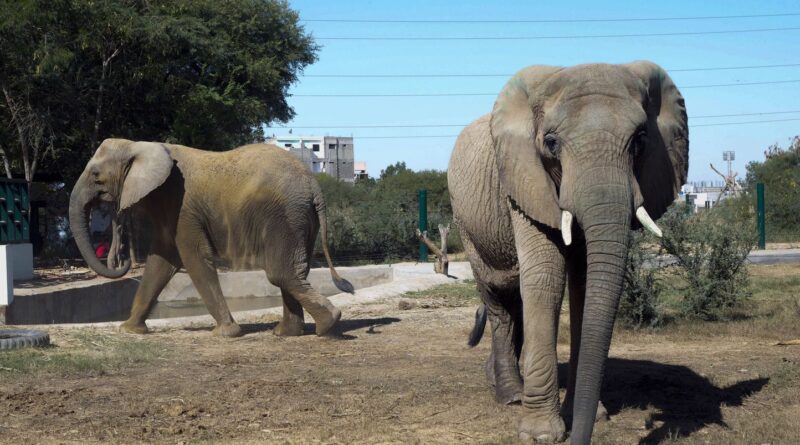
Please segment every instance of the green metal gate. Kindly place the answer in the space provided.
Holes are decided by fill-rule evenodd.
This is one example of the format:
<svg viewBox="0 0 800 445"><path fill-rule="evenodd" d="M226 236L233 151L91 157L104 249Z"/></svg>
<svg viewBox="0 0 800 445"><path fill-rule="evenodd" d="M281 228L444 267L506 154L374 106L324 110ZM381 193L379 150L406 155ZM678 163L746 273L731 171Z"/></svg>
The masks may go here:
<svg viewBox="0 0 800 445"><path fill-rule="evenodd" d="M26 181L22 179L14 179L0 178L0 244L26 243L30 242L30 206L28 185Z"/></svg>

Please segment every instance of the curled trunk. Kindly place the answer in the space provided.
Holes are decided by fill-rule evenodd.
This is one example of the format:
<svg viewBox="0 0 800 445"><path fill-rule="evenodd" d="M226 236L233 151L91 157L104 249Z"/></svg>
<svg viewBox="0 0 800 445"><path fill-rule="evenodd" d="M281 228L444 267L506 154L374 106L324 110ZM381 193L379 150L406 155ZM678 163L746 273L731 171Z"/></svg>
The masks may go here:
<svg viewBox="0 0 800 445"><path fill-rule="evenodd" d="M584 202L577 214L585 233L587 253L587 270L586 293L576 383L571 444L590 444L605 366L609 349L625 271L632 208L631 187L623 171L617 181L592 185L591 196L606 197L605 201Z"/></svg>
<svg viewBox="0 0 800 445"><path fill-rule="evenodd" d="M100 275L109 278L118 278L124 276L130 269L130 260L127 259L121 262L120 267L115 269L109 267L101 262L96 256L91 242L88 224L88 216L90 209L89 204L92 198L91 193L84 188L84 176L81 176L73 190L70 197L69 214L70 228L75 240L77 246L82 256L90 268ZM111 245L119 246L119 241L115 222L114 238ZM114 254L111 251L109 255Z"/></svg>

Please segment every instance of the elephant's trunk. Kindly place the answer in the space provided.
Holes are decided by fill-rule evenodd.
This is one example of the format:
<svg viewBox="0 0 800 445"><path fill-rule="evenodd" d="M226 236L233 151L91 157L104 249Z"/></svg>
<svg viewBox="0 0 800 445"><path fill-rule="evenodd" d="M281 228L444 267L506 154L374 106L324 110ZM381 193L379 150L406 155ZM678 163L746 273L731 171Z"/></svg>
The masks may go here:
<svg viewBox="0 0 800 445"><path fill-rule="evenodd" d="M90 235L88 225L88 214L91 208L89 204L94 201L94 197L91 188L86 188L86 174L84 173L79 179L72 191L70 198L69 213L70 228L75 240L77 246L82 256L90 268L100 275L109 278L118 278L123 276L129 271L131 264L129 259L124 260L118 269L111 269L101 262L96 256L90 240ZM113 237L117 237L116 230ZM117 239L113 240L118 243Z"/></svg>
<svg viewBox="0 0 800 445"><path fill-rule="evenodd" d="M576 216L585 233L587 258L586 293L573 409L572 444L590 444L602 382L625 272L632 207L632 189L629 171L623 167L603 167L594 171L602 173L603 180L590 174L577 190L585 199L576 199Z"/></svg>

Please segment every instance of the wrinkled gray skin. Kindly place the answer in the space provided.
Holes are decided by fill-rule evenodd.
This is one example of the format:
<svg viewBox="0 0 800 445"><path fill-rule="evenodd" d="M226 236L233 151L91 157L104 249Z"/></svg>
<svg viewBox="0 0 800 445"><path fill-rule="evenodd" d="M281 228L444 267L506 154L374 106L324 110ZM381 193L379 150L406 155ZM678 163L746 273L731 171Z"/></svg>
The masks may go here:
<svg viewBox="0 0 800 445"><path fill-rule="evenodd" d="M241 336L241 329L233 319L222 294L214 259L226 259L236 269L260 269L265 271L270 282L281 289L284 306L283 319L275 329L275 334L289 336L303 334L304 308L315 319L317 335L328 333L341 316L340 311L312 288L306 279L317 233L321 225L323 249L335 283L340 290L353 293L352 285L338 275L332 266L327 246L327 228L324 202L319 185L304 165L288 152L272 145L256 144L221 153L209 152L178 145L107 139L99 147L74 187L70 200L70 225L77 245L88 265L100 275L115 278L123 276L130 269L130 260L121 258L123 221L134 224L129 213L135 209L137 216L151 221L153 229L143 277L135 295L130 318L119 327L122 332L147 333L145 321L158 296L177 270L184 266L217 325L213 333L224 336ZM87 213L101 201L111 202L119 211L114 220L113 239L107 265L102 264L94 254L87 229Z"/></svg>
<svg viewBox="0 0 800 445"><path fill-rule="evenodd" d="M589 444L599 403L600 389L623 281L630 229L639 226L634 214L642 205L653 220L661 216L685 181L688 165L688 129L684 101L668 75L659 66L645 61L625 65L592 64L566 68L534 66L522 70L509 81L497 99L492 113L476 120L460 134L449 163L448 180L455 220L459 227L491 325L492 353L485 369L500 403L522 402L524 412L519 427L520 437L545 442L562 441L566 436L565 419L572 419L571 443ZM570 374L563 408L559 402L556 349L559 313L566 283L569 287L571 338ZM574 223L568 227L573 239L568 247L560 232L563 209L574 215ZM476 343L482 330L480 311L471 344Z"/></svg>

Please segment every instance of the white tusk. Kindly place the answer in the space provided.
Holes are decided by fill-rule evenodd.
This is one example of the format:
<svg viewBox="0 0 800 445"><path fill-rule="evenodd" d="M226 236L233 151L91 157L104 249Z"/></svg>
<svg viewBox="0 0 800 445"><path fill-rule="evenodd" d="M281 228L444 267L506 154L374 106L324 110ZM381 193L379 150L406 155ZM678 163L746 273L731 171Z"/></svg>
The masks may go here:
<svg viewBox="0 0 800 445"><path fill-rule="evenodd" d="M651 218L644 207L642 206L636 209L636 216L638 220L642 225L645 228L654 234L658 237L662 237L662 231L655 223Z"/></svg>
<svg viewBox="0 0 800 445"><path fill-rule="evenodd" d="M571 228L573 219L573 215L567 210L562 210L561 228L561 232L563 240L566 246L570 246L572 241Z"/></svg>

